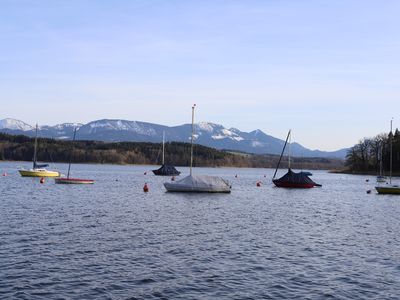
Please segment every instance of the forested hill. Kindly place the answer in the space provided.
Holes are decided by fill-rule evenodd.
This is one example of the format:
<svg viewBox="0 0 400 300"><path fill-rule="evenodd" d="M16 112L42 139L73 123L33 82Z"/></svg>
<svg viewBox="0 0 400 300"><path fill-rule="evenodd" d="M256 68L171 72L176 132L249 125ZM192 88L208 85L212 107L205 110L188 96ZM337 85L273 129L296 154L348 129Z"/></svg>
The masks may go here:
<svg viewBox="0 0 400 300"><path fill-rule="evenodd" d="M162 155L161 151L162 147L161 143L134 142L127 142L109 143L93 141L75 141L72 156L74 163L131 164L160 164ZM199 145L194 145L194 165L198 166L219 167L223 166L228 167L275 167L279 157L276 155L254 155L243 153L238 153L227 151L222 151ZM0 133L0 160L31 161L33 156L34 146L34 139L21 135L12 135ZM38 161L47 162L68 162L71 153L72 145L72 141L65 141L46 138L38 138ZM178 166L188 166L190 161L190 143L172 142L165 145L166 153L166 163ZM343 162L338 159L316 158L292 158L293 168L316 169L339 169L343 167ZM286 167L284 162L281 167Z"/></svg>
<svg viewBox="0 0 400 300"><path fill-rule="evenodd" d="M389 174L390 162L390 142L391 134L381 134L371 138L364 138L359 143L352 147L348 153L345 164L348 172L357 173L371 173L378 174L380 167L380 157L382 156L383 169L386 174ZM392 149L393 153L392 157L393 161L392 166L394 174L400 175L400 133L397 128L392 136Z"/></svg>

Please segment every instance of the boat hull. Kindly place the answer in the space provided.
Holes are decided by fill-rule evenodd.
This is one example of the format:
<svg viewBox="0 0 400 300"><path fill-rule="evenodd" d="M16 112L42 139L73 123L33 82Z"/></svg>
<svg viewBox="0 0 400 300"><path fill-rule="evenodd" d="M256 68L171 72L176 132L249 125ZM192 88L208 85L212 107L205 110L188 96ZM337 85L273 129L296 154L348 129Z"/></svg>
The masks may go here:
<svg viewBox="0 0 400 300"><path fill-rule="evenodd" d="M176 182L165 182L164 185L168 192L196 193L231 193L231 187L229 183L223 179L217 176L197 175L190 175Z"/></svg>
<svg viewBox="0 0 400 300"><path fill-rule="evenodd" d="M290 188L301 188L303 189L312 188L317 185L310 183L304 183L306 184L298 183L280 182L278 182L274 180L273 182L277 187Z"/></svg>
<svg viewBox="0 0 400 300"><path fill-rule="evenodd" d="M377 186L379 187L375 187L375 188L379 195L380 194L396 194L400 195L400 186Z"/></svg>
<svg viewBox="0 0 400 300"><path fill-rule="evenodd" d="M170 184L168 183L164 183L164 185L167 191L170 192L192 193L230 193L231 191L230 187L229 187L222 189L217 189L197 188L199 187L192 188L184 187L177 185Z"/></svg>
<svg viewBox="0 0 400 300"><path fill-rule="evenodd" d="M55 183L58 184L94 184L94 180L87 179L71 178L63 178L59 177L61 178L55 178Z"/></svg>
<svg viewBox="0 0 400 300"><path fill-rule="evenodd" d="M19 170L20 175L23 177L59 177L60 175L60 173L56 171L41 170L37 170L31 169L33 170Z"/></svg>

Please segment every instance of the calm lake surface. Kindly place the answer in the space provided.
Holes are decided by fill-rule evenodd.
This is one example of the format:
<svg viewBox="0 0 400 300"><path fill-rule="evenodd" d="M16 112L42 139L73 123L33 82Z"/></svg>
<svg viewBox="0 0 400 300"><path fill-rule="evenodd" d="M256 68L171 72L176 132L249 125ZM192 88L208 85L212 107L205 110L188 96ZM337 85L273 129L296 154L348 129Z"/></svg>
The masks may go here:
<svg viewBox="0 0 400 300"><path fill-rule="evenodd" d="M196 168L194 173L221 175L233 184L232 194L178 194L166 193L162 183L171 179L152 175L148 166L72 165L72 176L97 180L93 186L56 185L51 178L41 185L38 178L21 178L17 172L17 166L30 167L30 163L2 162L0 166L1 176L5 171L9 175L0 177L0 299L11 299L400 299L400 196L366 194L367 189L373 189L375 179L371 176L354 176L315 171L312 178L324 187L305 190L293 190L274 188L270 182L273 173L271 169ZM53 164L51 169L57 169L66 173L67 164ZM144 193L142 188L146 181L151 191ZM184 176L188 174L188 168L178 168ZM262 187L255 187L258 180L263 182Z"/></svg>

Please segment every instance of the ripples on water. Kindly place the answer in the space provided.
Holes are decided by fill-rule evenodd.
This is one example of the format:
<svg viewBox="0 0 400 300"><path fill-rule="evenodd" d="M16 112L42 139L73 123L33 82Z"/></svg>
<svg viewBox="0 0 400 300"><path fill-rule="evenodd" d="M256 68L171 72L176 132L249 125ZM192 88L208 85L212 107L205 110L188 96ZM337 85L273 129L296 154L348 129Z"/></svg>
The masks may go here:
<svg viewBox="0 0 400 300"><path fill-rule="evenodd" d="M0 170L10 174L0 178L0 298L42 299L300 299L400 299L400 196L366 195L366 189L372 189L374 179L370 176L370 183L364 182L367 177L314 172L313 178L324 187L307 190L290 190L274 188L269 182L273 170L257 169L196 169L197 173L222 175L233 183L232 194L193 195L165 193L162 183L169 179L142 173L152 167L137 166L73 165L74 176L97 179L94 186L55 185L53 179L47 179L45 184L39 184L38 179L22 178L16 173L17 163L1 163ZM145 181L150 185L150 193L143 193L142 188ZM263 185L257 189L255 182L262 179ZM60 170L66 169L66 165L58 165ZM188 169L180 168L186 175Z"/></svg>

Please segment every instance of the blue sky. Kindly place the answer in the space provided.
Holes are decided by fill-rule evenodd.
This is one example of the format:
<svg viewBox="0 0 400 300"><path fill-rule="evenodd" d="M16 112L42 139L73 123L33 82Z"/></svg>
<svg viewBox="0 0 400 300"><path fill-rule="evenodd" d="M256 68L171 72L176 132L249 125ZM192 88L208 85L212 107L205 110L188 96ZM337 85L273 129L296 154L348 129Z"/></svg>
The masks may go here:
<svg viewBox="0 0 400 300"><path fill-rule="evenodd" d="M58 0L44 1L0 0L0 119L8 117L20 119L32 124L36 123L52 125L65 122L84 122L104 118L116 118L145 121L168 125L177 125L190 122L190 107L195 102L198 107L196 117L197 121L209 121L247 131L258 129L283 139L290 127L293 131L293 140L311 148L330 150L351 146L364 136L373 136L388 129L390 120L394 116L394 125L400 128L400 1L280 1L274 0L252 1L170 1L166 0L120 1Z"/></svg>

